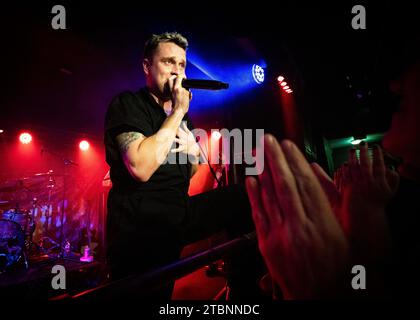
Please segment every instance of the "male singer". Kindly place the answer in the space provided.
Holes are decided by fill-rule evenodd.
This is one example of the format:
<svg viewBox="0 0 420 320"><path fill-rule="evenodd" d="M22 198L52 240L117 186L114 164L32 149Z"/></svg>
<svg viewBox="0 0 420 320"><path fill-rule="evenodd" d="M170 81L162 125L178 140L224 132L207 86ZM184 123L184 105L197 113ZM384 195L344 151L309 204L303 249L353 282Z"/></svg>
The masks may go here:
<svg viewBox="0 0 420 320"><path fill-rule="evenodd" d="M197 169L200 150L191 131L193 127L188 115L191 93L182 86L182 81L185 77L187 41L180 33L165 33L158 35L153 35L145 44L142 66L146 79L146 87L136 92L123 92L114 98L106 114L105 131L106 160L110 167L112 186L108 199L107 233L107 256L112 278L116 279L132 274L143 273L177 260L184 245L209 236L225 228L232 235L251 231L253 227L249 202L245 189L239 185L215 190L192 197L188 196L189 181ZM232 292L251 295L253 291L251 287L242 288L248 278L245 271L250 262L242 264L242 268L231 277ZM182 153L188 156L189 162L184 164L178 156L176 163L162 163L171 153ZM155 295L149 297L169 299L173 288L173 281Z"/></svg>

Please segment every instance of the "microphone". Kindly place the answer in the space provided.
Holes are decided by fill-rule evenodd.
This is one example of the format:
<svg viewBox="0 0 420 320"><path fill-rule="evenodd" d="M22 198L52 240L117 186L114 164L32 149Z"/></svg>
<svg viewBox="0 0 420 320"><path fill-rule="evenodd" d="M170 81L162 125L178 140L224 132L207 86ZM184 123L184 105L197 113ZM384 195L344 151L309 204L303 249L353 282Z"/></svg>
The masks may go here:
<svg viewBox="0 0 420 320"><path fill-rule="evenodd" d="M217 90L226 89L230 86L228 85L230 84L215 80L188 79L183 79L182 82L182 87L186 88L187 89L198 89L213 90Z"/></svg>

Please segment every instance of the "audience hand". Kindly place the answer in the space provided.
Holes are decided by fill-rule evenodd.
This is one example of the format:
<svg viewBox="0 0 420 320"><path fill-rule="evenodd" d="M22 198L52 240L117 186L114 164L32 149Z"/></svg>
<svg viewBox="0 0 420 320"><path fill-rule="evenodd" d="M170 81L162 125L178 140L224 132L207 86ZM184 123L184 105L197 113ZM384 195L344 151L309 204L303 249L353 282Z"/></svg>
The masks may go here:
<svg viewBox="0 0 420 320"><path fill-rule="evenodd" d="M342 279L343 273L348 271L348 250L346 238L335 216L325 193L307 161L295 145L290 141L285 140L279 145L276 139L270 135L264 135L265 169L258 179L249 176L246 182L258 238L259 248L274 281L282 290L285 299L303 299L324 297L337 294L341 288L336 288L342 284L338 279Z"/></svg>

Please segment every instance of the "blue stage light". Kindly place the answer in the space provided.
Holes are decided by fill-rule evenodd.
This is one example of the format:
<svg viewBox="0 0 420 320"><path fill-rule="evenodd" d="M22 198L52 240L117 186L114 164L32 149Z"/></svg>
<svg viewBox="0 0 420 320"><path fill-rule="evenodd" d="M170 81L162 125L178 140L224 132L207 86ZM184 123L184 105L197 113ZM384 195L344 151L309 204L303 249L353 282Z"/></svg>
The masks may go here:
<svg viewBox="0 0 420 320"><path fill-rule="evenodd" d="M258 65L254 64L252 68L252 74L254 79L257 84L260 84L264 82L264 69Z"/></svg>

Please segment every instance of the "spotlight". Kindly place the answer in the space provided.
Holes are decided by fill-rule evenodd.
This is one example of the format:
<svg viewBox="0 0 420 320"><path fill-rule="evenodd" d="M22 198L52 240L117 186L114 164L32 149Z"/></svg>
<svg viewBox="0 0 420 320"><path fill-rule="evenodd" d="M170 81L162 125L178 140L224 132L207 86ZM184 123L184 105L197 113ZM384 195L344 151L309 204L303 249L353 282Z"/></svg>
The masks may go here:
<svg viewBox="0 0 420 320"><path fill-rule="evenodd" d="M354 136L353 135L351 143L352 145L356 145L360 144L363 140L367 139L367 138L366 134L358 134Z"/></svg>
<svg viewBox="0 0 420 320"><path fill-rule="evenodd" d="M289 86L284 86L283 89L285 90L289 89Z"/></svg>
<svg viewBox="0 0 420 320"><path fill-rule="evenodd" d="M287 83L286 82L282 82L279 84L283 87L287 85Z"/></svg>
<svg viewBox="0 0 420 320"><path fill-rule="evenodd" d="M217 140L219 140L221 137L221 133L218 131L213 131L211 135L212 139Z"/></svg>
<svg viewBox="0 0 420 320"><path fill-rule="evenodd" d="M254 64L252 68L252 74L254 79L257 84L260 84L264 82L264 78L265 78L264 74L264 70L261 66Z"/></svg>
<svg viewBox="0 0 420 320"><path fill-rule="evenodd" d="M24 132L20 134L19 139L22 144L27 144L31 143L32 139L32 138L31 134L27 132Z"/></svg>
<svg viewBox="0 0 420 320"><path fill-rule="evenodd" d="M3 129L0 129L0 134L5 132L4 131Z"/></svg>
<svg viewBox="0 0 420 320"><path fill-rule="evenodd" d="M359 144L364 140L360 139L356 139L352 141L351 142L352 145L358 145Z"/></svg>
<svg viewBox="0 0 420 320"><path fill-rule="evenodd" d="M88 141L84 140L82 140L79 144L79 146L80 150L85 151L87 151L89 149L90 145Z"/></svg>
<svg viewBox="0 0 420 320"><path fill-rule="evenodd" d="M277 79L278 82L282 82L284 79L284 77L283 76L279 76Z"/></svg>

